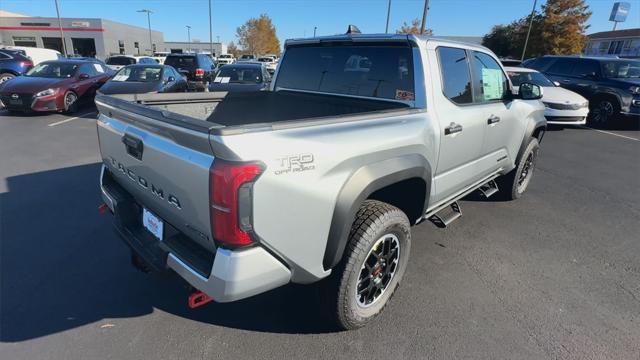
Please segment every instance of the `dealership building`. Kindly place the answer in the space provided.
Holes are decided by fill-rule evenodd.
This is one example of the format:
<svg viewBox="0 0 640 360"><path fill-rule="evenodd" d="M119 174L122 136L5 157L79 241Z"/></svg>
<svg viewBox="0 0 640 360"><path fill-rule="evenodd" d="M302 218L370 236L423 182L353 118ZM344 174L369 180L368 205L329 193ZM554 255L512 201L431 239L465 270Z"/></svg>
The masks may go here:
<svg viewBox="0 0 640 360"><path fill-rule="evenodd" d="M227 46L219 42L214 42L211 44L207 42L191 41L193 42L173 42L165 41L162 46L158 47L158 51L162 51L172 53L186 53L190 52L197 53L211 53L211 48L213 48L213 55L217 56L221 54L225 54L227 51Z"/></svg>
<svg viewBox="0 0 640 360"><path fill-rule="evenodd" d="M150 55L155 49L159 51L164 48L163 32L151 30L151 43L148 29L98 18L62 18L62 31L68 55L93 56L103 59L113 54ZM0 44L11 46L24 46L54 49L63 52L63 44L58 19L54 17L36 17L22 16L18 14L9 14L5 13L1 14L0 23Z"/></svg>

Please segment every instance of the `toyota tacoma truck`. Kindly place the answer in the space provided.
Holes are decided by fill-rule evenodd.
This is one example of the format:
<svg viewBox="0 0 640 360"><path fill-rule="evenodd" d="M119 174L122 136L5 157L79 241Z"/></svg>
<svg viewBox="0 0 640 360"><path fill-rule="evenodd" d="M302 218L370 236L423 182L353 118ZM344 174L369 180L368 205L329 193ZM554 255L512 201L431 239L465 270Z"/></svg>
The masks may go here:
<svg viewBox="0 0 640 360"><path fill-rule="evenodd" d="M344 35L289 40L269 91L249 93L212 93L99 95L95 98L99 113L97 128L103 164L100 179L104 212L113 212L116 231L131 249L135 265L147 269L174 271L193 287L191 308L211 300L227 303L259 294L289 283L308 284L319 282L333 319L344 329L360 328L378 315L395 292L408 265L411 246L411 227L427 219L444 228L461 215L458 200L472 192L512 199L520 197L530 184L541 139L546 127L540 87L523 82L516 93L494 53L484 47L434 38L409 35L367 35L350 32Z"/></svg>

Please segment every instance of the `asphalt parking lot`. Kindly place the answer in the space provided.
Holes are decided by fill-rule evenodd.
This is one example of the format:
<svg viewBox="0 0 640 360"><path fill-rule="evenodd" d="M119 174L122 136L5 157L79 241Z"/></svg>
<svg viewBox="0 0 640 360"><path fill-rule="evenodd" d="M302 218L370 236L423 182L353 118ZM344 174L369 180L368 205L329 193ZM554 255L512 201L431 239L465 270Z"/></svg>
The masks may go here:
<svg viewBox="0 0 640 360"><path fill-rule="evenodd" d="M327 325L318 309L320 301L315 287L289 286L236 303L208 305L192 311L186 308L187 290L179 278L143 274L130 267L128 250L110 229L110 217L97 214L100 201L98 186L99 158L93 108L83 108L73 117L59 114L18 117L0 113L0 359L69 359L358 358L391 359L403 358L544 359L640 359L640 131L633 127L599 130L580 128L554 129L545 136L535 176L527 194L517 202L486 201L472 195L461 203L463 218L444 230L427 223L414 227L412 255L404 283L383 315L373 324L357 331L337 332Z"/></svg>

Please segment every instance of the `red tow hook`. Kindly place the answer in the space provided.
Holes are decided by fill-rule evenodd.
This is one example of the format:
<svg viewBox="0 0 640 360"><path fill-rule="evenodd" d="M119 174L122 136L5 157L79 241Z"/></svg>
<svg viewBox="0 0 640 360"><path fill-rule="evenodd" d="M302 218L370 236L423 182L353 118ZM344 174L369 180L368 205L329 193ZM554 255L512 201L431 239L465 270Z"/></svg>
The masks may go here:
<svg viewBox="0 0 640 360"><path fill-rule="evenodd" d="M98 208L98 211L100 215L103 215L111 211L110 210L110 209L106 203L102 203Z"/></svg>
<svg viewBox="0 0 640 360"><path fill-rule="evenodd" d="M190 309L194 309L201 306L213 301L213 298L210 297L204 293L198 290L195 291L189 295L188 302L188 306Z"/></svg>

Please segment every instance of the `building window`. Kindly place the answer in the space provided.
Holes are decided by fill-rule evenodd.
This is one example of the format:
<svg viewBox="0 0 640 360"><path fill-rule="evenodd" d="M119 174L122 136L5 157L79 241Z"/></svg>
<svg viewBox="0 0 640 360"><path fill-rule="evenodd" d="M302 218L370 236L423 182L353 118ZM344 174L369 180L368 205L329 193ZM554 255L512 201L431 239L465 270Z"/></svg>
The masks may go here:
<svg viewBox="0 0 640 360"><path fill-rule="evenodd" d="M36 46L36 38L34 37L20 37L14 36L13 39L14 46L37 47Z"/></svg>
<svg viewBox="0 0 640 360"><path fill-rule="evenodd" d="M624 53L628 53L630 51L631 47L631 40L625 40L624 43L622 51Z"/></svg>
<svg viewBox="0 0 640 360"><path fill-rule="evenodd" d="M119 54L124 55L125 53L125 48L124 41L120 40L118 40L119 52Z"/></svg>
<svg viewBox="0 0 640 360"><path fill-rule="evenodd" d="M156 51L156 44L154 44L156 43L152 44L152 52L155 53Z"/></svg>
<svg viewBox="0 0 640 360"><path fill-rule="evenodd" d="M21 22L20 24L23 26L37 26L48 27L52 24L48 23L45 23L31 22Z"/></svg>
<svg viewBox="0 0 640 360"><path fill-rule="evenodd" d="M136 53L136 55L139 55L140 53L139 44L138 42L134 42L134 46Z"/></svg>
<svg viewBox="0 0 640 360"><path fill-rule="evenodd" d="M601 43L600 41L598 53L601 54L602 54L606 53L609 48L610 42L606 41L602 41Z"/></svg>

